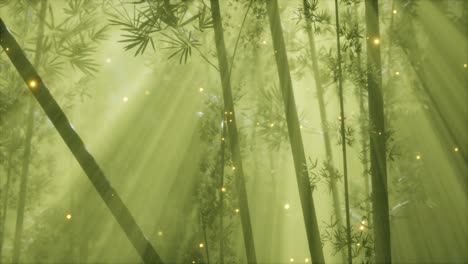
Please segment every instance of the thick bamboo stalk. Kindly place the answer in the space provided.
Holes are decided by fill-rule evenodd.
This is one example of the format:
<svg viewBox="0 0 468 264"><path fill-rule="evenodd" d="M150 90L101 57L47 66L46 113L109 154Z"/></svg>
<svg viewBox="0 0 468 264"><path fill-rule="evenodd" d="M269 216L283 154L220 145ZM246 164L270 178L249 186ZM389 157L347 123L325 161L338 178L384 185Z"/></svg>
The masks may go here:
<svg viewBox="0 0 468 264"><path fill-rule="evenodd" d="M14 242L12 262L14 263L18 263L20 259L21 248L22 244L22 236L24 220L24 214L26 202L27 188L28 184L29 168L31 160L30 153L31 155L31 144L33 135L34 119L35 106L31 97L28 97L28 111L26 129L25 141L20 184L18 202L16 222L16 226ZM42 54L43 35L44 33L45 19L48 1L42 1L39 13L39 22L38 37L36 43L36 47L34 62L34 66L38 67Z"/></svg>
<svg viewBox="0 0 468 264"><path fill-rule="evenodd" d="M211 7L215 37L215 41L217 50L217 54L219 65L219 70L222 84L224 103L224 108L227 114L227 121L226 123L229 136L229 141L232 154L233 164L232 170L233 168L235 175L236 188L238 193L240 209L240 214L244 240L244 244L248 263L257 263L251 222L246 189L238 135L231 87L230 78L230 69L228 63L221 17L219 2L218 0L211 0Z"/></svg>
<svg viewBox="0 0 468 264"><path fill-rule="evenodd" d="M298 187L305 225L308 242L308 246L313 263L324 263L324 257L320 237L317 218L308 175L307 165L300 128L299 120L294 97L292 83L287 56L283 33L278 8L277 0L268 0L266 5L268 14L272 38L275 57L278 70L281 91L285 107L285 112L288 128L289 137L295 168Z"/></svg>
<svg viewBox="0 0 468 264"><path fill-rule="evenodd" d="M384 110L382 88L382 76L380 48L380 36L379 19L378 0L366 0L365 3L367 38L367 64L368 98L369 123L370 135L370 153L371 169L374 236L375 258L376 263L391 263L390 227L387 182L386 149L385 143Z"/></svg>
<svg viewBox="0 0 468 264"><path fill-rule="evenodd" d="M63 111L57 103L40 77L25 55L20 47L9 31L4 22L0 18L0 44L3 48L15 67L46 114L70 150L113 215L142 259L144 263L163 263L160 257L145 236L128 209L111 185L92 155L88 151L80 137L74 129Z"/></svg>

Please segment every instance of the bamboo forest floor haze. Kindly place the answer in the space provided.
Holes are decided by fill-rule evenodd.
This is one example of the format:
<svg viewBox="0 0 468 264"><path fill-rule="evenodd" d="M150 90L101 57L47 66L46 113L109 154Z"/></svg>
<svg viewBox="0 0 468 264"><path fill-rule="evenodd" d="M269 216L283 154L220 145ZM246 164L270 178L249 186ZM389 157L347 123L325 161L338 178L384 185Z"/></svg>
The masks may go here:
<svg viewBox="0 0 468 264"><path fill-rule="evenodd" d="M65 0L0 0L0 263L376 263L468 263L468 105L468 1L458 0Z"/></svg>

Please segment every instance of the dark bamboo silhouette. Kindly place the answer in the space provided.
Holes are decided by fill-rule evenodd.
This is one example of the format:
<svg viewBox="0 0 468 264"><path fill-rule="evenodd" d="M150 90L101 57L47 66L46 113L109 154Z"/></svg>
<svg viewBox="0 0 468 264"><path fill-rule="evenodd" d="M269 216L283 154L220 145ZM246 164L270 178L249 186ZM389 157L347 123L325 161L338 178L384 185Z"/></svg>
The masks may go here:
<svg viewBox="0 0 468 264"><path fill-rule="evenodd" d="M371 169L374 236L375 258L376 263L387 263L391 262L391 253L388 197L387 184L386 152L385 139L384 112L382 88L380 44L379 14L378 5L378 0L366 0L365 5L367 36L367 69L368 91L368 101L370 140L370 153Z"/></svg>
<svg viewBox="0 0 468 264"><path fill-rule="evenodd" d="M338 70L338 83L339 93L340 115L340 128L341 140L343 163L344 186L345 192L345 204L346 226L346 230L348 259L348 263L351 264L352 262L352 248L351 231L349 201L348 173L347 167L346 138L345 125L344 104L343 91L342 68L341 43L340 45L340 32L339 9L338 0L335 0L335 12L336 30L337 48Z"/></svg>
<svg viewBox="0 0 468 264"><path fill-rule="evenodd" d="M142 259L144 263L163 263L160 257L146 238L130 212L114 189L110 184L103 172L93 157L87 150L82 140L74 129L63 111L52 96L36 71L24 54L24 53L2 20L0 18L0 44L3 48L15 67L46 114L70 150L113 215Z"/></svg>
<svg viewBox="0 0 468 264"><path fill-rule="evenodd" d="M31 144L33 135L34 119L35 106L32 97L28 97L28 111L26 129L25 141L21 175L18 201L15 236L14 241L12 262L17 264L20 260L20 256L22 243L22 238L24 218L29 172L31 148ZM41 59L44 29L45 25L45 19L47 8L47 1L42 1L38 19L39 24L38 35L36 46L34 62L34 66L37 68Z"/></svg>
<svg viewBox="0 0 468 264"><path fill-rule="evenodd" d="M274 51L278 72L281 89L285 107L285 114L287 122L289 136L295 168L298 187L307 236L309 249L313 263L324 263L324 257L323 253L315 208L310 185L304 148L300 128L299 120L294 97L292 84L283 33L279 13L277 0L268 0L266 3L273 44Z"/></svg>
<svg viewBox="0 0 468 264"><path fill-rule="evenodd" d="M219 70L222 84L224 103L224 108L228 116L225 118L229 120L226 123L229 136L229 141L232 154L233 163L233 167L235 175L236 188L238 193L240 209L240 214L244 240L244 244L248 263L257 263L253 235L246 189L239 142L235 115L230 78L230 69L228 63L227 54L224 39L222 23L220 11L219 1L215 0L211 0L211 8L213 20L213 24L215 35L215 40L219 65Z"/></svg>

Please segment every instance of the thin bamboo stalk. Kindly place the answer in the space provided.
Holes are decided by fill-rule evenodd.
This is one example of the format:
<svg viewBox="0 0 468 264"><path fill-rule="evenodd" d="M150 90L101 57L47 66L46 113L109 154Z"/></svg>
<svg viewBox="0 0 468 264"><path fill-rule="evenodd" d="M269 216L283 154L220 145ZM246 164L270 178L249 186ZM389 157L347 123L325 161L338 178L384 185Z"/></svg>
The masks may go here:
<svg viewBox="0 0 468 264"><path fill-rule="evenodd" d="M160 257L146 238L130 212L108 180L94 158L88 151L80 137L74 129L63 111L57 103L40 77L25 55L20 47L2 20L0 18L0 44L3 48L15 67L46 114L70 150L113 215L142 259L144 263L163 263Z"/></svg>
<svg viewBox="0 0 468 264"><path fill-rule="evenodd" d="M299 193L307 236L309 249L313 263L325 263L321 242L319 230L312 192L310 186L307 165L301 133L298 115L295 103L291 78L282 28L278 8L278 4L277 0L268 0L266 4L269 20L275 57L278 70L279 80L285 107L285 113L288 127L288 131L294 163Z"/></svg>
<svg viewBox="0 0 468 264"><path fill-rule="evenodd" d="M3 255L3 247L5 236L5 229L8 210L8 206L9 196L11 177L13 163L12 165L12 153L10 153L10 154L7 161L7 177L6 182L4 188L3 204L1 216L0 237L0 263L2 263Z"/></svg>
<svg viewBox="0 0 468 264"><path fill-rule="evenodd" d="M322 81L320 77L319 66L315 42L315 37L312 28L311 21L310 4L308 0L303 0L303 4L306 20L306 30L309 42L309 47L311 51L312 71L313 71L317 94L317 100L319 105L319 109L325 149L325 153L328 164L333 165L334 163L333 154L328 126L327 127L328 122L327 113L325 105L324 92ZM334 172L332 166L328 166L330 178L330 185L333 201L333 206L339 228L343 227L343 220L340 208L340 200L336 180L333 176ZM343 262L346 262L346 255L344 251L342 253Z"/></svg>
<svg viewBox="0 0 468 264"><path fill-rule="evenodd" d="M211 7L215 37L215 42L217 50L221 81L222 85L225 110L229 118L229 122L225 122L229 135L229 141L232 154L233 164L232 170L234 170L236 182L236 188L238 193L240 209L240 214L244 240L244 244L248 263L257 263L254 242L252 227L245 183L244 174L240 150L234 107L230 78L230 69L228 63L227 54L224 39L219 2L216 0L211 0Z"/></svg>
<svg viewBox="0 0 468 264"><path fill-rule="evenodd" d="M220 264L224 264L224 192L220 192L220 213L219 211L220 218L220 239L219 244L220 242ZM221 137L220 158L220 186L224 188L224 178L225 158L225 146L226 128L225 124L224 119L223 119L222 138ZM224 113L223 111L222 115L224 118Z"/></svg>
<svg viewBox="0 0 468 264"><path fill-rule="evenodd" d="M339 93L340 115L340 128L341 140L343 163L344 186L345 192L345 204L346 226L347 247L348 255L348 263L352 264L352 252L351 229L350 219L349 196L348 176L347 163L346 141L345 122L345 117L343 91L342 68L342 58L341 54L340 33L339 8L338 1L339 0L335 0L335 9L336 33L338 65L338 83Z"/></svg>

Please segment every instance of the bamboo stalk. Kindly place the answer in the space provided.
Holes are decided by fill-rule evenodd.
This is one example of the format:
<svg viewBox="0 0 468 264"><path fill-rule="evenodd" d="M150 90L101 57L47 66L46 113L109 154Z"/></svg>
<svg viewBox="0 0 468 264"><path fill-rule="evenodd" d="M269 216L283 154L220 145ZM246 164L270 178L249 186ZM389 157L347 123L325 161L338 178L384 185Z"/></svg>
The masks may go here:
<svg viewBox="0 0 468 264"><path fill-rule="evenodd" d="M3 255L3 246L5 238L5 228L8 210L8 206L9 194L11 178L12 166L12 153L10 152L7 163L7 178L6 180L3 200L3 204L1 216L0 237L0 263L2 263Z"/></svg>
<svg viewBox="0 0 468 264"><path fill-rule="evenodd" d="M145 236L128 209L111 185L92 155L88 151L80 137L74 129L63 111L57 103L40 77L25 55L20 47L9 31L4 22L0 18L0 44L25 82L29 87L31 92L34 96L72 153L75 157L97 191L115 218L142 259L144 263L164 263Z"/></svg>
<svg viewBox="0 0 468 264"><path fill-rule="evenodd" d="M338 68L338 83L339 93L340 115L340 129L343 163L344 186L345 190L345 204L346 226L347 245L348 255L348 263L352 264L352 251L351 228L350 219L349 196L348 176L347 163L346 143L345 122L343 90L342 69L341 45L340 43L340 32L339 9L338 0L335 0L335 8L336 34L337 46Z"/></svg>
<svg viewBox="0 0 468 264"><path fill-rule="evenodd" d="M317 93L317 99L319 106L319 110L323 135L325 150L326 157L329 164L334 164L333 153L331 145L331 141L328 126L327 127L328 120L325 103L324 96L324 91L322 81L320 77L318 58L316 49L314 32L313 34L312 29L310 18L311 16L309 8L309 4L308 0L303 1L304 10L306 18L306 30L308 37L309 42L309 46L311 53L312 69L314 77ZM330 185L332 193L333 201L334 212L336 216L339 226L343 226L342 221L342 216L340 208L340 201L335 177L331 177L330 181ZM333 170L331 166L329 166L329 174L333 175Z"/></svg>
<svg viewBox="0 0 468 264"><path fill-rule="evenodd" d="M220 246L220 264L224 264L224 192L220 192L220 242L219 240ZM225 157L225 147L226 127L224 121L225 119L223 118L223 123L222 134L220 152L221 159L220 166L220 186L224 188L224 179ZM223 111L222 115L224 118L224 113Z"/></svg>
<svg viewBox="0 0 468 264"><path fill-rule="evenodd" d="M367 64L368 98L369 123L370 135L370 152L371 168L374 235L375 259L376 263L391 263L390 227L387 182L386 149L384 119L384 112L382 88L382 76L380 46L380 36L379 19L378 0L365 0L367 40Z"/></svg>
<svg viewBox="0 0 468 264"><path fill-rule="evenodd" d="M308 37L311 54L312 67L317 93L317 100L319 105L319 109L325 149L326 159L327 157L327 163L331 165L334 164L333 153L331 145L331 141L327 124L328 122L327 114L325 105L324 92L322 81L320 77L319 66L315 42L315 38L310 20L311 16L310 9L308 0L304 0L303 3L306 25L306 30ZM343 220L340 208L340 200L336 180L333 176L334 172L332 166L328 166L329 170L328 170L330 177L330 186L332 194L334 212L336 217L339 229L343 226ZM342 250L342 258L343 262L347 262L346 252Z"/></svg>
<svg viewBox="0 0 468 264"><path fill-rule="evenodd" d="M369 200L370 193L369 174L369 165L367 139L368 141L368 130L366 126L366 117L365 119L367 113L365 107L365 100L364 95L366 88L363 83L359 83L359 86L357 90L357 95L359 107L359 120L361 139L360 143L362 148L362 159L363 173L365 193L366 200L365 205L367 216L368 226L372 223L370 215L371 215L371 206ZM357 63L356 63L359 76L359 80L361 80L361 76L363 75L361 53L361 50L357 51L356 59ZM356 5L354 11L356 17L359 17L358 11ZM357 21L358 29L359 32L359 21Z"/></svg>
<svg viewBox="0 0 468 264"><path fill-rule="evenodd" d="M279 80L285 107L285 112L288 128L289 137L291 146L300 198L308 242L308 246L313 263L325 263L320 237L317 218L312 193L310 186L306 160L300 128L299 120L294 97L292 84L283 33L278 8L278 4L277 0L268 0L266 5L268 14L276 62L278 70Z"/></svg>
<svg viewBox="0 0 468 264"><path fill-rule="evenodd" d="M228 64L227 55L224 39L219 2L218 0L211 0L211 7L215 37L215 41L217 50L219 66L223 92L224 104L224 108L229 118L229 122L225 122L229 135L229 139L233 162L234 163L232 169L234 170L236 182L236 188L238 193L240 208L240 214L244 240L244 244L248 263L257 263L251 222L246 189L238 135L231 87L230 78L230 69Z"/></svg>

